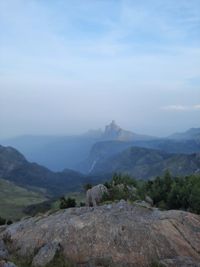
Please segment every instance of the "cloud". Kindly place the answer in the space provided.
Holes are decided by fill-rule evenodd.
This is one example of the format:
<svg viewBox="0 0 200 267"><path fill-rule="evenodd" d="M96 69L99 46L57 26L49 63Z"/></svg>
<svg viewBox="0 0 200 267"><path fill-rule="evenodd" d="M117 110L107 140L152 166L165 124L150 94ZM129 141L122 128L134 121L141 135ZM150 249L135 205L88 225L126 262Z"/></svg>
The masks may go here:
<svg viewBox="0 0 200 267"><path fill-rule="evenodd" d="M170 105L162 107L161 108L162 110L169 111L196 111L200 110L200 104L196 105Z"/></svg>

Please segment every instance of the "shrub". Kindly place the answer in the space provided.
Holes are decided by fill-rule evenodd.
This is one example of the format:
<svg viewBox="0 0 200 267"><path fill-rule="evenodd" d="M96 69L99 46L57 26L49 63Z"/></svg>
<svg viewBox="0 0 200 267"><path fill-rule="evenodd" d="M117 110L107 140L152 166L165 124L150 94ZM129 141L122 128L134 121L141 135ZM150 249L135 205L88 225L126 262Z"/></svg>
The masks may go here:
<svg viewBox="0 0 200 267"><path fill-rule="evenodd" d="M0 218L0 225L5 225L6 223L6 219L5 219L1 217Z"/></svg>
<svg viewBox="0 0 200 267"><path fill-rule="evenodd" d="M7 220L7 225L11 225L13 223L12 220L8 219L10 220Z"/></svg>
<svg viewBox="0 0 200 267"><path fill-rule="evenodd" d="M64 209L74 207L76 207L76 200L72 198L68 197L66 200L65 197L61 197L60 200L60 206L59 204L60 209Z"/></svg>

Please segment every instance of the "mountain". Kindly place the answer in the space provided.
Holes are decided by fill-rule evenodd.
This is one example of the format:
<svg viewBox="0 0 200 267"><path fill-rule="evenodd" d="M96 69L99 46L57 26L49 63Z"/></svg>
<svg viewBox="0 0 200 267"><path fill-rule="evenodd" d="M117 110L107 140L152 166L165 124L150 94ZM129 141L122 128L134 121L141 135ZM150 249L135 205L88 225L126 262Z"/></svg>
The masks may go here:
<svg viewBox="0 0 200 267"><path fill-rule="evenodd" d="M17 185L30 189L45 190L47 194L57 196L76 189L81 187L85 177L81 174L77 172L67 169L63 172L53 172L46 168L35 163L31 163L26 160L24 156L15 149L11 147L6 147L0 146L0 177L13 182Z"/></svg>
<svg viewBox="0 0 200 267"><path fill-rule="evenodd" d="M136 134L126 130L124 130L113 121L108 125L106 126L104 131L98 130L91 130L86 133L82 135L70 136L33 136L29 135L25 136L21 136L1 141L2 145L8 146L12 146L18 150L30 161L35 162L46 167L51 170L56 171L61 171L66 168L81 171L79 168L81 162L88 158L90 151L92 147L96 142L112 140L110 141L124 141L124 142L133 140L137 141L152 140L153 138L149 136L142 135Z"/></svg>
<svg viewBox="0 0 200 267"><path fill-rule="evenodd" d="M123 129L115 123L114 119L110 124L105 127L105 130L103 134L101 139L104 140L109 140L124 141L128 142L129 141L138 141L151 140L156 138L151 136L145 135L137 134L130 131L125 130Z"/></svg>
<svg viewBox="0 0 200 267"><path fill-rule="evenodd" d="M139 179L148 179L153 178L159 175L163 175L166 170L169 170L174 176L179 175L187 175L195 173L200 173L200 153L195 153L190 155L184 154L173 154L158 150L136 147L132 147L122 151L118 153L113 156L102 158L96 161L91 172L91 175L94 174L112 173L117 172L128 173L135 177Z"/></svg>
<svg viewBox="0 0 200 267"><path fill-rule="evenodd" d="M174 210L168 211L161 211L158 209L144 207L136 203L130 204L122 200L120 202L96 207L91 209L91 207L73 208L57 212L50 215L47 214L25 219L0 230L0 265L3 255L8 260L13 261L18 267L23 266L38 266L42 267L49 266L61 267L65 266L120 267L148 267L152 266L181 267L198 267L200 260L199 247L200 249L200 216L187 212ZM13 265L3 264L4 267Z"/></svg>
<svg viewBox="0 0 200 267"><path fill-rule="evenodd" d="M182 133L176 133L170 136L169 135L169 139L180 140L193 140L198 142L199 144L200 142L200 128L192 128Z"/></svg>
<svg viewBox="0 0 200 267"><path fill-rule="evenodd" d="M79 166L79 168L83 173L90 174L98 161L104 161L110 157L117 154L118 153L129 147L133 146L134 143L132 142L118 141L102 141L95 143L92 147L88 158L83 161L82 162Z"/></svg>
<svg viewBox="0 0 200 267"><path fill-rule="evenodd" d="M84 173L89 174L91 173L97 163L98 162L105 161L111 157L128 148L135 147L158 150L171 154L187 154L200 153L200 144L194 140L178 140L160 139L155 140L139 141L131 141L127 142L123 141L103 141L95 143L92 147L88 158L83 161L79 166L79 170Z"/></svg>

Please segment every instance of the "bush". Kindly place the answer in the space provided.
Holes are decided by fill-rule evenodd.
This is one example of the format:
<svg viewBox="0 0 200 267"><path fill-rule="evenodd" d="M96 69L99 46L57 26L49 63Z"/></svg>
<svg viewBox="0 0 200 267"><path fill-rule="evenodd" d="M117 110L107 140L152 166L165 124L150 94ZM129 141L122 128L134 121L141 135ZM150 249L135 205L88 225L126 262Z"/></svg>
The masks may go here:
<svg viewBox="0 0 200 267"><path fill-rule="evenodd" d="M136 200L136 192L137 190L135 188L137 184L137 182L132 178L128 175L124 175L115 173L113 176L111 181L109 182L105 182L104 185L108 188L109 194L104 193L102 200L102 202L112 201L124 199L125 200L132 200L130 201Z"/></svg>
<svg viewBox="0 0 200 267"><path fill-rule="evenodd" d="M59 204L60 209L64 209L74 207L76 207L76 200L72 198L68 197L66 200L65 197L61 197L60 200L60 206Z"/></svg>
<svg viewBox="0 0 200 267"><path fill-rule="evenodd" d="M9 219L7 222L7 225L11 225L13 223L12 220Z"/></svg>
<svg viewBox="0 0 200 267"><path fill-rule="evenodd" d="M1 217L0 218L0 225L5 225L6 223L6 219L5 219Z"/></svg>
<svg viewBox="0 0 200 267"><path fill-rule="evenodd" d="M166 171L163 177L157 177L153 180L148 181L136 180L127 175L118 174L114 174L111 181L105 183L104 185L108 188L109 194L103 197L103 201L113 201L122 199L127 200L135 201L136 199L141 200L145 200L145 196L149 196L153 201L154 205L162 209L179 209L189 211L200 214L200 175L192 175L184 177L172 177L168 171ZM134 192L134 187L136 189Z"/></svg>
<svg viewBox="0 0 200 267"><path fill-rule="evenodd" d="M136 187L137 185L137 184L136 180L131 177L128 175L123 175L119 173L120 174L115 173L112 178L111 184L112 183L114 185L118 185L122 184L128 186L132 186Z"/></svg>

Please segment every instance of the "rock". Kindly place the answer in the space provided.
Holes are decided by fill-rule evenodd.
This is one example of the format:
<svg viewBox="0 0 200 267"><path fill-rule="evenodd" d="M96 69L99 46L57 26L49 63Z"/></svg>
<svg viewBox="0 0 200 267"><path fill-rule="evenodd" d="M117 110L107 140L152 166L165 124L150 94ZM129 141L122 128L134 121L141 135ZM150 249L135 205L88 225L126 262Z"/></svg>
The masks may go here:
<svg viewBox="0 0 200 267"><path fill-rule="evenodd" d="M0 240L0 260L7 260L9 255L8 250L7 250L3 240Z"/></svg>
<svg viewBox="0 0 200 267"><path fill-rule="evenodd" d="M0 226L0 232L6 231L5 230L7 227L7 225L4 225Z"/></svg>
<svg viewBox="0 0 200 267"><path fill-rule="evenodd" d="M152 206L153 206L153 200L148 196L145 197L145 202L146 202Z"/></svg>
<svg viewBox="0 0 200 267"><path fill-rule="evenodd" d="M58 242L52 242L47 244L42 247L33 259L32 264L33 267L40 267L45 266L53 260L56 255L57 251L58 253L60 249L60 246Z"/></svg>
<svg viewBox="0 0 200 267"><path fill-rule="evenodd" d="M86 198L86 202L87 206L94 206L98 205L101 201L104 194L108 194L108 189L102 184L98 184L100 185L97 185L88 190L87 189Z"/></svg>
<svg viewBox="0 0 200 267"><path fill-rule="evenodd" d="M0 267L18 267L16 265L10 262L2 261L0 261Z"/></svg>
<svg viewBox="0 0 200 267"><path fill-rule="evenodd" d="M134 203L139 206L146 208L151 208L152 207L148 202L141 200L136 200Z"/></svg>
<svg viewBox="0 0 200 267"><path fill-rule="evenodd" d="M169 259L162 260L158 263L160 263L162 267L200 267L200 263L198 260L198 262L193 259L189 257L175 257L177 258Z"/></svg>
<svg viewBox="0 0 200 267"><path fill-rule="evenodd" d="M119 208L119 210L122 210L126 208L127 206L127 202L125 200L121 199L116 205L117 208Z"/></svg>
<svg viewBox="0 0 200 267"><path fill-rule="evenodd" d="M49 244L56 242L60 244L59 256L67 262L72 262L76 266L90 266L95 267L99 266L120 267L149 267L152 263L161 261L168 267L174 266L178 267L189 266L191 261L195 267L195 264L200 262L200 216L188 212L178 211L162 211L152 208L145 208L135 204L131 205L124 201L117 203L112 203L112 209L108 208L108 205L98 206L94 208L86 207L62 210L48 216L33 217L8 226L4 232L0 233L0 240L6 239L5 243L8 247L11 255L23 259L32 260L33 264L46 264L45 258L54 259L56 248L51 249Z"/></svg>

